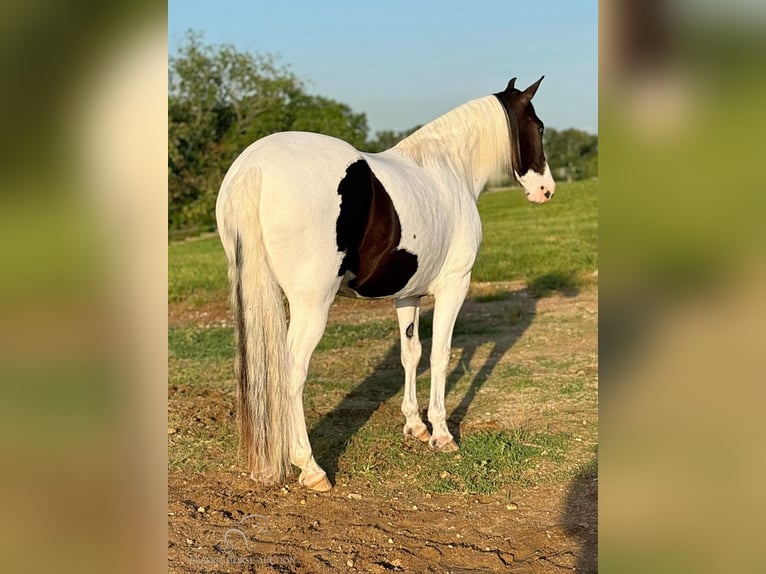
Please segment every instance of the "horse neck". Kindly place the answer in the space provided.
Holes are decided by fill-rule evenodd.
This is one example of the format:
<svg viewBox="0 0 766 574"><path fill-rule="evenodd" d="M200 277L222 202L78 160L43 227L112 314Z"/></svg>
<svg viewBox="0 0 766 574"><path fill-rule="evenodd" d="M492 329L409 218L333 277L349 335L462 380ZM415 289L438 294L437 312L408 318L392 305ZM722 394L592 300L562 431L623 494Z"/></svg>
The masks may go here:
<svg viewBox="0 0 766 574"><path fill-rule="evenodd" d="M465 188L477 199L490 177L511 166L511 147L508 121L501 105L494 96L487 96L467 103L430 122L397 144L394 149L400 150L425 169L438 171L443 176L445 172L459 179Z"/></svg>

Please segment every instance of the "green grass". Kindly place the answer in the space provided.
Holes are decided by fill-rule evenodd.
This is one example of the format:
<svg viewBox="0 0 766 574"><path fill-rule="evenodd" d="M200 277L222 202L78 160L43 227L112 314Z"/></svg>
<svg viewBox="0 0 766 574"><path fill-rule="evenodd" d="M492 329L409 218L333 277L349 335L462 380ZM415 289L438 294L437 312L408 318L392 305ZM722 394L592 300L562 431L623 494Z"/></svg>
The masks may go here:
<svg viewBox="0 0 766 574"><path fill-rule="evenodd" d="M231 359L235 343L233 327L216 327L214 328L198 328L170 329L168 337L169 358L192 359L202 360L209 359Z"/></svg>
<svg viewBox="0 0 766 574"><path fill-rule="evenodd" d="M474 281L505 281L520 279L530 282L545 275L552 277L548 281L554 288L558 287L554 278L558 277L566 285L582 275L594 272L598 265L597 244L598 181L594 180L559 184L554 199L547 204L537 205L529 203L519 188L481 195L479 205L483 226L483 242L473 273Z"/></svg>
<svg viewBox="0 0 766 574"><path fill-rule="evenodd" d="M211 328L189 327L170 329L168 335L168 351L169 381L170 385L207 386L224 386L234 378L233 368L234 362L235 339L233 327L215 327Z"/></svg>
<svg viewBox="0 0 766 574"><path fill-rule="evenodd" d="M392 319L393 320L358 324L340 324L328 325L320 342L317 347L318 351L347 347L351 346L361 341L378 340L391 340L399 335L396 321Z"/></svg>
<svg viewBox="0 0 766 574"><path fill-rule="evenodd" d="M412 439L402 439L399 426L379 424L364 426L341 455L340 463L346 472L365 476L373 487L383 485L389 480L406 475L408 481L424 492L437 493L458 492L468 494L490 494L510 484L530 485L536 482L529 472L542 462L561 463L568 448L569 436L565 434L517 429L489 432L485 431L467 434L461 438L459 452L452 454L433 452L423 445L419 448L413 447ZM391 448L398 443L403 443L401 448Z"/></svg>
<svg viewBox="0 0 766 574"><path fill-rule="evenodd" d="M559 184L554 200L544 205L535 205L528 202L519 187L483 194L479 202L484 239L473 273L474 281L502 281L523 280L528 282L536 296L545 296L556 290L574 290L584 276L596 270L598 265L597 240L598 181L594 180ZM227 284L225 255L217 236L203 239L169 244L169 301L197 306L226 297Z"/></svg>
<svg viewBox="0 0 766 574"><path fill-rule="evenodd" d="M170 329L168 337L168 346L171 358L193 358L198 360L231 358L235 342L234 327L220 327L202 328L190 327ZM322 339L317 347L318 351L348 347L361 341L380 340L389 340L395 338L398 334L396 320L391 320L357 324L332 324L327 326Z"/></svg>
<svg viewBox="0 0 766 574"><path fill-rule="evenodd" d="M183 301L190 305L197 306L221 298L226 298L227 286L227 269L225 253L218 237L211 237L203 239L169 244L168 263L168 298L170 302L176 302Z"/></svg>
<svg viewBox="0 0 766 574"><path fill-rule="evenodd" d="M531 372L528 371L521 375L510 374L506 368L503 373L503 377L508 377L508 382L509 388L515 391L523 389L538 389L543 386L542 382L534 378Z"/></svg>
<svg viewBox="0 0 766 574"><path fill-rule="evenodd" d="M485 432L464 436L461 446L460 456L442 457L438 478L433 478L425 483L424 488L432 492L445 492L456 491L471 494L487 494L495 492L509 481L525 484L529 482L524 473L531 468L542 458L558 462L562 459L566 443L566 436L520 431Z"/></svg>

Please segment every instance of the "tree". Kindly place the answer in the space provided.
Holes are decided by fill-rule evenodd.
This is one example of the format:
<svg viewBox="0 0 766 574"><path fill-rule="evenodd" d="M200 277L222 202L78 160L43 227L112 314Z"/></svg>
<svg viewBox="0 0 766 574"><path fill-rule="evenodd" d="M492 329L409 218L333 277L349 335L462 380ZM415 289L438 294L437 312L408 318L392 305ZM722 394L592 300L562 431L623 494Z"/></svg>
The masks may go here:
<svg viewBox="0 0 766 574"><path fill-rule="evenodd" d="M366 116L354 112L346 105L327 98L307 94L303 84L288 68L278 65L274 57L269 55L243 53L228 45L214 46L204 45L201 34L189 32L183 45L169 63L169 227L176 230L192 227L213 227L215 223L214 207L219 186L227 168L240 152L254 141L271 133L288 130L312 131L338 137L360 147L364 145L368 132Z"/></svg>
<svg viewBox="0 0 766 574"><path fill-rule="evenodd" d="M421 127L421 124L407 130L395 132L392 130L387 130L377 131L375 134L375 138L367 142L364 147L365 151L376 153L384 151L391 148L403 139L410 135Z"/></svg>
<svg viewBox="0 0 766 574"><path fill-rule="evenodd" d="M550 128L546 128L544 136L544 146L549 164L554 177L563 178L570 182L575 179L586 179L597 175L598 136L573 128L560 131Z"/></svg>
<svg viewBox="0 0 766 574"><path fill-rule="evenodd" d="M349 106L324 97L301 94L293 98L288 107L289 115L289 129L293 130L315 132L340 138L358 148L363 147L367 137L368 129L366 115L354 113Z"/></svg>

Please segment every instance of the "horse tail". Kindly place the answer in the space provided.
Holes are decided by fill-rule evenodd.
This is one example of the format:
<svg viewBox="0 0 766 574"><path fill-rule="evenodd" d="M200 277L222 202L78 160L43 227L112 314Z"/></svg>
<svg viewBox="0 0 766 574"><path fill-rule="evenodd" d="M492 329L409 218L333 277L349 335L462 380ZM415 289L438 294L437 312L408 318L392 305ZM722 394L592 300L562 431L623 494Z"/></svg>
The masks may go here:
<svg viewBox="0 0 766 574"><path fill-rule="evenodd" d="M232 170L233 176L224 179L216 210L219 230L228 257L232 307L235 317L237 346L235 368L238 383L237 396L237 414L241 448L245 452L251 477L256 481L268 484L283 483L291 472L289 456L289 442L290 420L288 386L289 364L286 348L286 321L281 289L269 264L263 239L260 218L261 170L250 168L242 171Z"/></svg>

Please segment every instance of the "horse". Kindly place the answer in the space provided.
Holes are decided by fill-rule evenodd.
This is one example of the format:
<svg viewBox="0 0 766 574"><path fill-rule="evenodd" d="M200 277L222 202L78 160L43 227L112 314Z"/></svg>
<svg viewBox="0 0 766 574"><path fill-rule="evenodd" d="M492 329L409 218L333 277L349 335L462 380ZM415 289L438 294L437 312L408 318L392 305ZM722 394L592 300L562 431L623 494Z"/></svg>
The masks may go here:
<svg viewBox="0 0 766 574"><path fill-rule="evenodd" d="M483 235L476 201L490 177L504 168L521 184L529 201L542 204L550 200L556 189L543 149L543 126L531 102L543 77L522 91L516 88L514 77L503 91L469 101L426 124L391 148L379 153L363 153L342 140L314 133L292 131L271 134L251 144L233 161L222 182L216 204L217 228L227 257L231 299L236 328L237 414L241 448L245 451L251 479L264 484L284 484L294 465L300 469L299 484L318 493L330 490L333 486L313 455L305 423L303 394L310 358L326 327L329 308L337 295L393 299L398 321L404 372L403 433L428 443L432 449L447 452L459 449L447 427L444 402L445 382L455 321L468 291L471 273ZM434 296L430 397L427 414L431 432L420 417L416 393L416 369L422 353L418 332L420 302L424 295Z"/></svg>

